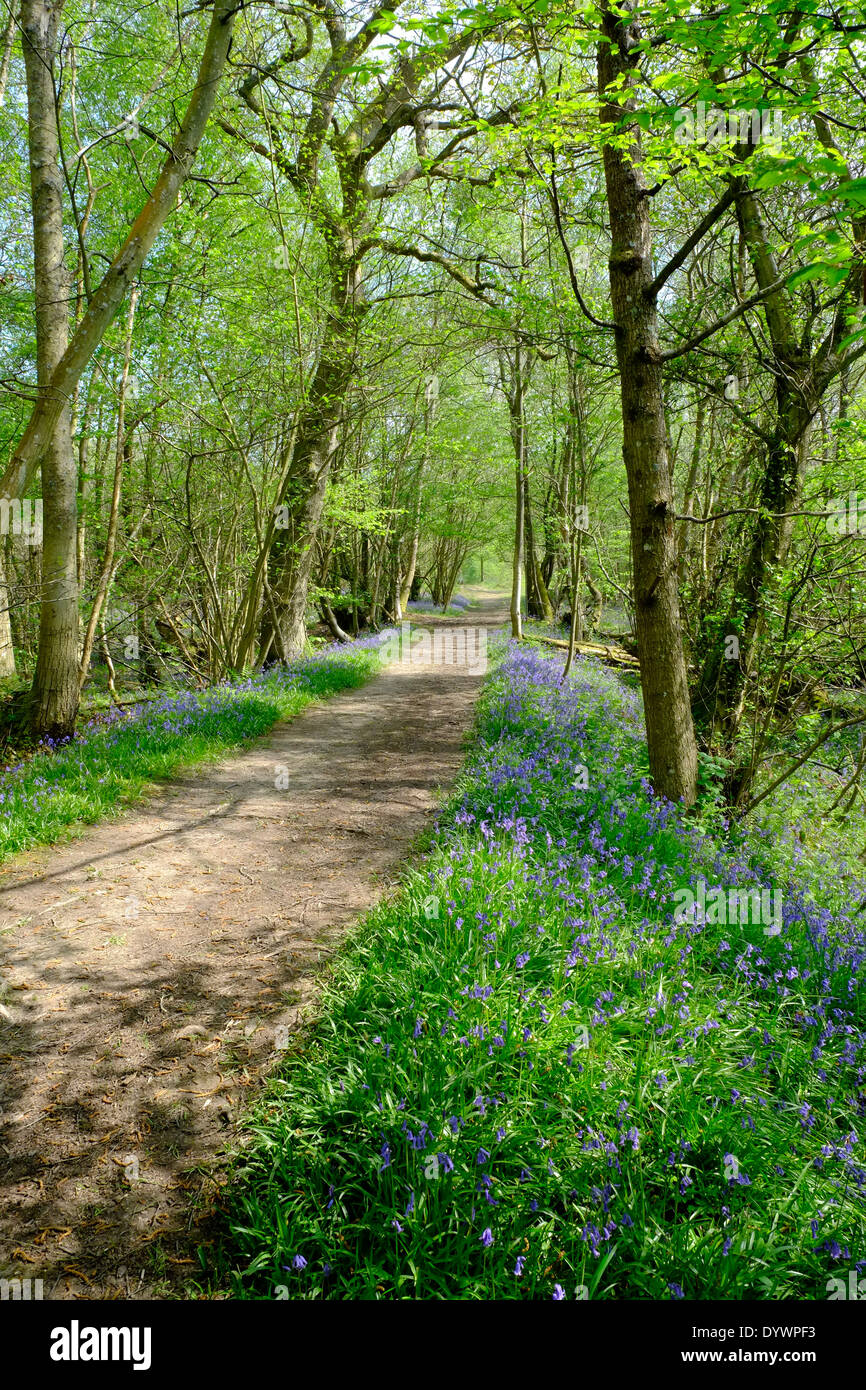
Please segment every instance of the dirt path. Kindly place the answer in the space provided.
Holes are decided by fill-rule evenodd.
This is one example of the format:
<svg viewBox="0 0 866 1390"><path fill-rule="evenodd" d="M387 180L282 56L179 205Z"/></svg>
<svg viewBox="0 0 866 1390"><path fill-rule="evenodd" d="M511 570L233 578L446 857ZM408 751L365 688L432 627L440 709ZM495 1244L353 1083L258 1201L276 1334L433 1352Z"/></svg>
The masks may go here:
<svg viewBox="0 0 866 1390"><path fill-rule="evenodd" d="M122 819L93 829L71 844L19 856L0 870L0 1276L41 1279L45 1299L161 1297L198 1273L195 1250L224 1169L223 1151L263 1072L273 1066L316 988L316 975L357 915L387 892L412 844L458 769L481 677L456 667L428 665L391 666L365 687L312 708L238 756L182 775ZM500 625L502 606L489 599L463 622Z"/></svg>

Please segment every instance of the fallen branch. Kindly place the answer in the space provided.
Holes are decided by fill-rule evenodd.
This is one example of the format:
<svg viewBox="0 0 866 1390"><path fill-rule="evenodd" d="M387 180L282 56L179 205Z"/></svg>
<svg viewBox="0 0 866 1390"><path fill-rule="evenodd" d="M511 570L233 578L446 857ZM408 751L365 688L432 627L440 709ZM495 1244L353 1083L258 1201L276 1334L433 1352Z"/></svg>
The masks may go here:
<svg viewBox="0 0 866 1390"><path fill-rule="evenodd" d="M613 665L621 666L638 671L640 666L638 658L632 655L617 645L582 642L575 644L575 652L580 655L596 657ZM542 642L555 647L567 650L569 645L568 641L532 634L531 640Z"/></svg>

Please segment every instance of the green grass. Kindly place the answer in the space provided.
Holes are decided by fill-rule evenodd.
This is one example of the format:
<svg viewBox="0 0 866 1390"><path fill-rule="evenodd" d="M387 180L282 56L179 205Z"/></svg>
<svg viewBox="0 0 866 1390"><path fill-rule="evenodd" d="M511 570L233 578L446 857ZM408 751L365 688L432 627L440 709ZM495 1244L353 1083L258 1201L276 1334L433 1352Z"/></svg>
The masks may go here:
<svg viewBox="0 0 866 1390"><path fill-rule="evenodd" d="M55 749L47 748L0 774L0 860L37 845L53 843L83 827L114 816L141 796L146 787L187 768L213 760L261 736L277 722L292 719L309 704L364 683L379 668L375 639L324 652L284 667L276 666L254 677L228 682L204 691L166 695L123 716L115 711L86 725L76 740Z"/></svg>

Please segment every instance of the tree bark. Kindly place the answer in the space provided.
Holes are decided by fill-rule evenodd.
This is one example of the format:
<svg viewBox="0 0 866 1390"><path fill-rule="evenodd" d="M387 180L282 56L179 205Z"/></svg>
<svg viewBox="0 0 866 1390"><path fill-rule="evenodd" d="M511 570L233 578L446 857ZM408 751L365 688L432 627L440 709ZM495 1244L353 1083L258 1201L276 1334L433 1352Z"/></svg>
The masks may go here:
<svg viewBox="0 0 866 1390"><path fill-rule="evenodd" d="M623 454L628 482L637 635L651 776L657 794L692 805L697 793L697 757L680 623L675 525L662 396L662 367L659 361L656 296L648 292L653 282L649 204L641 168L642 154L637 130L632 127L630 151L606 142L603 156L612 241L609 268L623 419ZM604 7L598 57L601 126L617 126L633 103L622 104L622 94L630 85L641 29L634 16L635 0L625 0L619 15Z"/></svg>
<svg viewBox="0 0 866 1390"><path fill-rule="evenodd" d="M115 558L123 474L126 461L125 408L131 356L133 325L138 296L138 292L134 289L130 298L122 369L118 392L118 414L115 453L115 468L105 550L90 616L85 634L78 672L79 697L88 677L92 652L99 621L110 590L116 569Z"/></svg>
<svg viewBox="0 0 866 1390"><path fill-rule="evenodd" d="M21 18L28 105L28 139L34 248L34 280L38 386L45 399L54 395L50 381L68 346L71 284L64 260L62 175L60 170L54 77L58 29L62 4L43 0L23 0ZM63 738L73 734L78 704L76 672L79 632L77 530L78 469L73 451L71 408L62 398L42 459L43 525L42 582L38 655L31 696L31 727L36 738Z"/></svg>
<svg viewBox="0 0 866 1390"><path fill-rule="evenodd" d="M3 553L0 548L0 678L15 676L16 672L14 649L12 640L11 617L9 606L9 592Z"/></svg>
<svg viewBox="0 0 866 1390"><path fill-rule="evenodd" d="M516 368L514 390L511 400L512 438L515 455L515 520L510 611L512 637L517 640L523 639L522 609L522 582L524 558L524 498L525 435L524 386L522 373L521 350L518 345L516 349Z"/></svg>
<svg viewBox="0 0 866 1390"><path fill-rule="evenodd" d="M528 475L524 468L523 484L524 488L525 556L526 579L529 611L542 622L552 622L554 615L553 608L537 555Z"/></svg>
<svg viewBox="0 0 866 1390"><path fill-rule="evenodd" d="M855 253L841 294L837 296L831 327L814 353L800 340L795 315L787 292L778 286L778 269L756 195L743 174L730 181L735 196L741 246L747 249L758 288L765 292L763 312L773 353L773 366L776 385L776 416L762 485L760 514L728 615L727 631L719 634L704 663L696 704L721 729L732 744L743 714L748 677L755 667L767 599L790 544L794 511L802 491L809 433L824 393L835 375L844 373L851 360L841 346L848 329L848 312L866 305L866 275L862 266L866 248L866 216L857 208L849 222ZM841 163L846 179L852 178L825 114L816 105L811 115L819 143ZM747 798L748 783L755 769L736 769L731 782L741 803ZM739 661L723 660L724 639L727 634L736 634L740 641ZM798 67L817 93L818 85L811 60L804 52L798 56Z"/></svg>
<svg viewBox="0 0 866 1390"><path fill-rule="evenodd" d="M694 437L690 465L683 496L683 511L686 515L691 514L695 496L701 455L706 404L702 397L698 402L694 430ZM690 539L689 531L690 523L682 521L678 547L678 557L680 582L684 577L686 571Z"/></svg>
<svg viewBox="0 0 866 1390"><path fill-rule="evenodd" d="M16 28L16 5L13 1L9 6L7 23L0 49L0 106L4 105L10 63Z"/></svg>
<svg viewBox="0 0 866 1390"><path fill-rule="evenodd" d="M364 307L358 266L348 266L336 280L326 335L297 437L292 463L277 507L286 509L279 519L287 524L276 527L269 557L269 572L275 612L287 658L303 654L307 639L306 617L314 551L332 461L336 452L345 396L354 370L356 326ZM266 661L274 640L274 621L269 611L263 616L258 664Z"/></svg>
<svg viewBox="0 0 866 1390"><path fill-rule="evenodd" d="M593 601L593 611L588 625L590 634L601 630L604 607L604 597L602 592L595 582L588 568L585 559L582 562L582 574L586 582L588 590Z"/></svg>
<svg viewBox="0 0 866 1390"><path fill-rule="evenodd" d="M524 580L527 599L527 614L536 619L543 619L543 613L540 594L537 582L535 562L535 539L527 472L525 467L522 471L524 533Z"/></svg>
<svg viewBox="0 0 866 1390"><path fill-rule="evenodd" d="M764 312L774 357L776 392L776 415L758 502L762 510L755 525L726 620L704 660L694 707L722 731L727 743L733 743L742 717L748 676L755 661L768 584L787 553L794 521L785 514L795 508L801 490L806 457L805 443L820 398L810 355L800 346L788 295L780 289L765 299ZM756 196L743 175L735 180L737 216L759 288L763 289L779 280L779 274ZM726 638L732 634L739 640L739 658L725 659Z"/></svg>
<svg viewBox="0 0 866 1390"><path fill-rule="evenodd" d="M400 594L400 606L404 613L411 598L416 572L420 541L423 479L429 460L429 445L430 421L432 406L428 402L425 406L425 430L423 455L419 463L413 480L414 492L412 527L407 565Z"/></svg>

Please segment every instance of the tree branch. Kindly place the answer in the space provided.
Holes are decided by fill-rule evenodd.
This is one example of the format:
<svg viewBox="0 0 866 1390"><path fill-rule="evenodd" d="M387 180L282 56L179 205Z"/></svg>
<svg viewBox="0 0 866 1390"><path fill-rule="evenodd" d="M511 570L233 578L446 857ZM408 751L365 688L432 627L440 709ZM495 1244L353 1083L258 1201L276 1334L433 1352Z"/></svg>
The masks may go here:
<svg viewBox="0 0 866 1390"><path fill-rule="evenodd" d="M664 362L673 360L689 352L701 343L782 287L789 277L787 273L762 290L757 291L751 296L737 305L731 312L720 319L685 344L678 348L658 355L657 361Z"/></svg>
<svg viewBox="0 0 866 1390"><path fill-rule="evenodd" d="M643 293L649 298L655 298L668 279L685 261L706 233L734 202L736 195L734 188L729 188L716 205L706 215L680 249L668 262Z"/></svg>
<svg viewBox="0 0 866 1390"><path fill-rule="evenodd" d="M359 257L371 249L378 248L392 255L407 256L422 262L437 264L453 279L470 293L490 305L490 300L485 299L484 292L496 288L495 284L472 279L453 261L439 253L424 251L416 246L394 242L381 238L371 238L359 244L355 251Z"/></svg>

